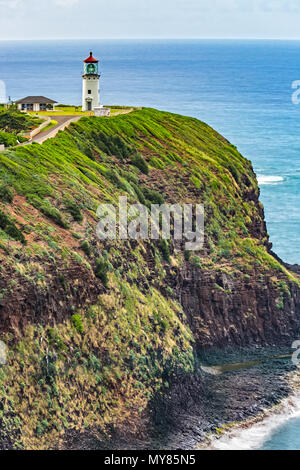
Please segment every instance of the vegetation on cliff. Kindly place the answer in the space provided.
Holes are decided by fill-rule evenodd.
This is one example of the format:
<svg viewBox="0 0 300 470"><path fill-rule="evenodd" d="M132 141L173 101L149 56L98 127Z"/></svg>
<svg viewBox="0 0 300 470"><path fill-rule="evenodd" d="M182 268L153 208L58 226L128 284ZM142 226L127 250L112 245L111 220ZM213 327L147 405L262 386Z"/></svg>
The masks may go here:
<svg viewBox="0 0 300 470"><path fill-rule="evenodd" d="M0 109L0 144L2 144L6 147L12 147L27 140L22 134L23 132L32 130L38 126L42 122L39 118L35 116L31 116L24 114L17 110L15 106L10 107L12 108L6 109Z"/></svg>
<svg viewBox="0 0 300 470"><path fill-rule="evenodd" d="M149 418L147 407L153 397L167 389L174 377L193 373L195 363L193 346L238 338L243 334L233 322L240 323L245 330L253 328L253 340L263 340L263 331L255 336L255 319L260 309L241 311L241 318L218 319L218 336L213 337L213 319L203 310L192 315L180 290L180 279L206 279L216 301L229 302L235 284L255 279L257 286L267 284L274 290L274 303L269 310L279 317L291 300L293 288L299 283L271 254L257 182L250 162L241 156L235 147L207 125L195 119L149 109L106 119L86 116L42 145L34 144L0 153L0 246L1 269L0 290L0 337L8 346L8 364L0 369L0 446L11 448L48 448L63 445L65 437L71 430L86 431L102 436L116 428L129 427L133 433ZM100 203L118 203L119 195L127 195L129 203L140 202L150 207L152 203L204 203L206 220L204 249L198 253L186 253L179 244L147 241L101 241L96 238L97 208ZM219 281L225 277L230 285Z"/></svg>

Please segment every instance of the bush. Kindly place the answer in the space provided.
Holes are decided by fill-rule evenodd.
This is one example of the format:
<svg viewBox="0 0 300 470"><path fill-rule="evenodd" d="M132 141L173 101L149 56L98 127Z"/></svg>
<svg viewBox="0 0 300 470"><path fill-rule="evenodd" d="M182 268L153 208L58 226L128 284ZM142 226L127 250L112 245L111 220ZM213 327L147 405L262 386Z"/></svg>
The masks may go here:
<svg viewBox="0 0 300 470"><path fill-rule="evenodd" d="M146 200L150 201L152 204L156 204L160 205L164 204L164 197L158 192L157 191L146 188L142 188L142 191Z"/></svg>
<svg viewBox="0 0 300 470"><path fill-rule="evenodd" d="M145 204L146 202L146 200L144 196L143 192L137 184L133 183L131 183L131 185L133 188L141 204Z"/></svg>
<svg viewBox="0 0 300 470"><path fill-rule="evenodd" d="M0 132L0 144L2 144L6 147L10 147L14 146L18 144L18 139L16 135L5 132Z"/></svg>
<svg viewBox="0 0 300 470"><path fill-rule="evenodd" d="M162 254L164 259L169 263L170 263L170 252L168 244L166 240L160 240L158 244L160 250Z"/></svg>
<svg viewBox="0 0 300 470"><path fill-rule="evenodd" d="M19 143L23 143L28 142L29 139L28 138L21 135L17 135L17 140L18 138Z"/></svg>
<svg viewBox="0 0 300 470"><path fill-rule="evenodd" d="M193 256L191 259L192 263L196 266L201 269L202 267L202 265L201 260L199 256Z"/></svg>
<svg viewBox="0 0 300 470"><path fill-rule="evenodd" d="M13 222L4 212L0 211L0 228L8 235L15 240L20 242L25 245L27 243L23 234L16 226Z"/></svg>
<svg viewBox="0 0 300 470"><path fill-rule="evenodd" d="M10 109L0 113L0 129L9 132L13 132L18 133L22 131L30 129L30 128L38 126L41 120L33 116L25 115L19 111L14 109Z"/></svg>
<svg viewBox="0 0 300 470"><path fill-rule="evenodd" d="M68 228L68 223L64 220L62 215L58 209L53 206L52 206L50 202L45 200L41 205L40 208L43 213L50 218L54 220L57 224L63 228Z"/></svg>
<svg viewBox="0 0 300 470"><path fill-rule="evenodd" d="M29 203L33 205L36 209L40 210L43 214L55 221L58 225L65 229L69 228L68 224L58 209L53 206L48 199L44 199L42 200L33 194L26 198L28 199Z"/></svg>
<svg viewBox="0 0 300 470"><path fill-rule="evenodd" d="M102 258L98 258L96 262L96 268L95 273L96 277L100 279L105 287L107 287L108 283L108 278L107 274L109 270L108 262L104 259Z"/></svg>
<svg viewBox="0 0 300 470"><path fill-rule="evenodd" d="M83 218L83 217L77 202L73 200L66 200L65 202L65 206L66 208L72 216L74 220L78 222L82 222Z"/></svg>
<svg viewBox="0 0 300 470"><path fill-rule="evenodd" d="M57 331L53 328L49 328L48 332L47 330L48 338L48 342L50 346L55 348L60 352L67 350L67 347L60 337Z"/></svg>
<svg viewBox="0 0 300 470"><path fill-rule="evenodd" d="M49 352L48 354L43 357L40 363L41 374L41 378L46 380L47 385L53 385L55 378L58 374L56 366L56 356Z"/></svg>
<svg viewBox="0 0 300 470"><path fill-rule="evenodd" d="M132 149L122 140L120 136L116 135L108 135L102 132L97 133L93 131L92 133L92 137L99 149L108 155L112 156L113 155L117 157L121 160L127 159L132 152Z"/></svg>
<svg viewBox="0 0 300 470"><path fill-rule="evenodd" d="M81 316L80 314L73 314L71 318L71 322L73 326L76 330L78 333L83 334L84 330L84 328Z"/></svg>
<svg viewBox="0 0 300 470"><path fill-rule="evenodd" d="M147 164L144 159L140 154L137 154L132 157L131 162L134 166L138 168L141 172L147 175L149 174L149 169Z"/></svg>
<svg viewBox="0 0 300 470"><path fill-rule="evenodd" d="M39 437L41 437L46 431L49 426L49 422L48 424L47 420L43 420L42 422L38 422L36 426L36 435Z"/></svg>
<svg viewBox="0 0 300 470"><path fill-rule="evenodd" d="M14 196L12 190L5 184L1 185L0 186L0 200L4 202L12 203L13 202L13 198Z"/></svg>
<svg viewBox="0 0 300 470"><path fill-rule="evenodd" d="M90 246L88 241L82 241L80 246L81 248L87 256L90 256L91 252Z"/></svg>

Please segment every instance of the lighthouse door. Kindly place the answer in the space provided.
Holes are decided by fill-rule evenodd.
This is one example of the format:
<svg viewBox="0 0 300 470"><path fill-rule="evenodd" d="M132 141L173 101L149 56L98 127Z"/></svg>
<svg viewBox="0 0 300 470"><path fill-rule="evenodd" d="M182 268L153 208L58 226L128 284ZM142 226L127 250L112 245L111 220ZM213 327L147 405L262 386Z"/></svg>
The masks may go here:
<svg viewBox="0 0 300 470"><path fill-rule="evenodd" d="M92 109L92 102L90 101L88 101L88 111L91 111Z"/></svg>

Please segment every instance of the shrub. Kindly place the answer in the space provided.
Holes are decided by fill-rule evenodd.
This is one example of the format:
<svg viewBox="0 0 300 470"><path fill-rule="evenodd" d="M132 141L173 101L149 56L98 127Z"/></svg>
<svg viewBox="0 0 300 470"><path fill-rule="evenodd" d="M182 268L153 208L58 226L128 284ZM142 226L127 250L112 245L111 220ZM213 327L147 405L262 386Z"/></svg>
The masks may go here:
<svg viewBox="0 0 300 470"><path fill-rule="evenodd" d="M16 135L5 132L0 132L0 144L2 144L6 147L11 147L17 145L18 141L18 139Z"/></svg>
<svg viewBox="0 0 300 470"><path fill-rule="evenodd" d="M32 127L37 126L41 121L37 117L25 115L19 111L12 108L1 113L0 114L0 129L9 132L14 132L18 133L24 130L28 130Z"/></svg>
<svg viewBox="0 0 300 470"><path fill-rule="evenodd" d="M169 286L167 286L166 289L166 291L169 296L173 296L173 291L171 287Z"/></svg>
<svg viewBox="0 0 300 470"><path fill-rule="evenodd" d="M170 263L170 252L168 244L166 240L160 240L158 244L158 246L162 254L164 259L169 263Z"/></svg>
<svg viewBox="0 0 300 470"><path fill-rule="evenodd" d="M117 157L121 160L128 158L131 153L132 153L132 149L122 140L120 136L116 135L111 136L106 134L102 132L97 133L93 131L92 133L92 137L99 149L108 155L113 155Z"/></svg>
<svg viewBox="0 0 300 470"><path fill-rule="evenodd" d="M1 185L0 186L0 200L4 202L12 203L13 202L13 198L14 196L12 190L5 184Z"/></svg>
<svg viewBox="0 0 300 470"><path fill-rule="evenodd" d="M96 266L95 273L96 277L100 279L105 287L107 287L108 283L108 278L107 274L109 270L109 266L107 261L106 260L102 258L98 258L96 262Z"/></svg>
<svg viewBox="0 0 300 470"><path fill-rule="evenodd" d="M71 318L71 322L73 326L76 330L78 333L83 334L84 330L84 328L81 316L80 314L73 314Z"/></svg>
<svg viewBox="0 0 300 470"><path fill-rule="evenodd" d="M191 260L195 266L199 267L197 268L202 268L201 259L200 260L199 256L193 256L191 259Z"/></svg>
<svg viewBox="0 0 300 470"><path fill-rule="evenodd" d="M83 218L83 217L77 202L73 200L66 200L65 202L65 206L66 208L72 216L74 220L78 222L82 222Z"/></svg>
<svg viewBox="0 0 300 470"><path fill-rule="evenodd" d="M142 155L137 153L132 157L131 162L134 166L138 168L141 172L147 175L149 174L149 169L147 164L142 156Z"/></svg>
<svg viewBox="0 0 300 470"><path fill-rule="evenodd" d="M17 138L20 143L23 143L28 142L29 139L28 138L21 135L18 135Z"/></svg>
<svg viewBox="0 0 300 470"><path fill-rule="evenodd" d="M40 364L41 372L41 378L46 380L46 384L52 385L54 382L55 378L58 374L56 366L56 357L49 352L48 354L43 357Z"/></svg>
<svg viewBox="0 0 300 470"><path fill-rule="evenodd" d="M283 293L281 293L279 299L276 304L277 309L282 310L284 310L284 297Z"/></svg>
<svg viewBox="0 0 300 470"><path fill-rule="evenodd" d="M145 198L153 204L157 204L160 205L164 204L164 197L158 192L157 191L146 188L142 188L142 192L143 192Z"/></svg>
<svg viewBox="0 0 300 470"><path fill-rule="evenodd" d="M60 226L63 228L68 228L68 224L58 209L53 206L48 199L44 199L42 200L36 196L34 195L30 195L27 199L35 208L39 210L45 215L53 220Z"/></svg>
<svg viewBox="0 0 300 470"><path fill-rule="evenodd" d="M112 182L115 186L125 191L127 191L128 187L128 183L125 180L123 182L117 173L117 172L113 170L109 171L108 171L106 175L107 179ZM126 185L127 183L127 187ZM125 181L125 184L124 182Z"/></svg>
<svg viewBox="0 0 300 470"><path fill-rule="evenodd" d="M42 422L38 422L36 426L36 435L39 437L41 437L46 431L49 426L49 422L48 424L47 420L43 420Z"/></svg>
<svg viewBox="0 0 300 470"><path fill-rule="evenodd" d="M88 241L82 241L80 246L81 248L87 256L90 256L91 252L91 250L90 245Z"/></svg>
<svg viewBox="0 0 300 470"><path fill-rule="evenodd" d="M142 191L137 184L133 183L130 183L130 185L133 189L140 203L145 205L146 203L146 201Z"/></svg>
<svg viewBox="0 0 300 470"><path fill-rule="evenodd" d="M57 331L53 328L49 328L48 332L47 330L48 338L48 342L50 346L55 347L58 351L63 352L61 351L67 350L67 347L60 337Z"/></svg>
<svg viewBox="0 0 300 470"><path fill-rule="evenodd" d="M57 224L63 228L68 228L68 224L67 223L58 209L51 205L50 201L45 201L41 204L40 208L43 213L50 218L54 220Z"/></svg>
<svg viewBox="0 0 300 470"><path fill-rule="evenodd" d="M101 365L99 360L95 355L91 355L89 358L90 367L95 371L95 372L100 370L101 369Z"/></svg>
<svg viewBox="0 0 300 470"><path fill-rule="evenodd" d="M25 238L23 234L16 226L13 222L4 212L0 211L0 228L8 235L12 238L17 241L19 241L23 244L27 244Z"/></svg>

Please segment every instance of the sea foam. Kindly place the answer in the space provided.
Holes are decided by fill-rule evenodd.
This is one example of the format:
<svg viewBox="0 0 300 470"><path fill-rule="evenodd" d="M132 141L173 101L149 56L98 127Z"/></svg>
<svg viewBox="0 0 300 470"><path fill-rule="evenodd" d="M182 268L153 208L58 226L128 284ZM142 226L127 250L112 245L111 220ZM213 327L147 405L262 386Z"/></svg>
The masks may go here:
<svg viewBox="0 0 300 470"><path fill-rule="evenodd" d="M263 420L247 428L235 428L218 439L214 439L209 446L209 450L259 450L270 437L280 428L291 419L300 417L300 394L298 394L283 400L280 409L270 414Z"/></svg>
<svg viewBox="0 0 300 470"><path fill-rule="evenodd" d="M272 176L262 175L258 175L257 177L259 185L272 185L280 183L285 180L284 179L284 178L280 176Z"/></svg>

